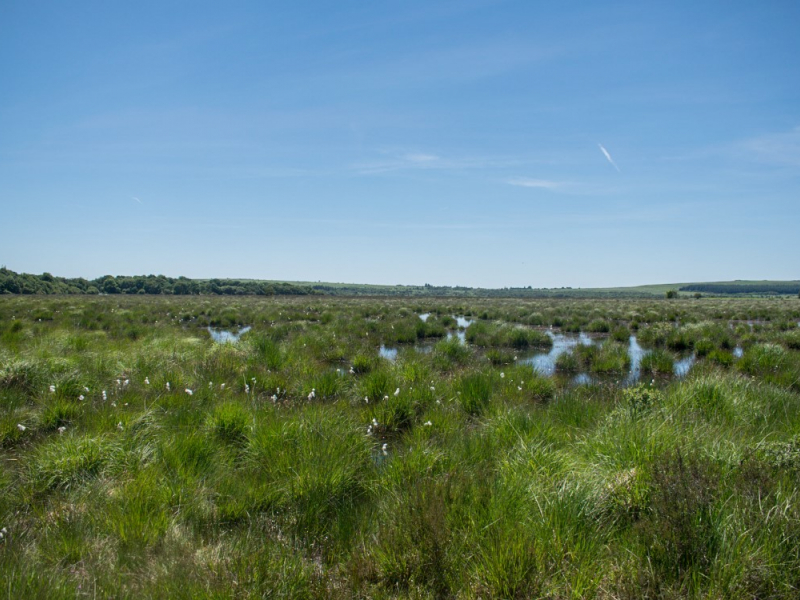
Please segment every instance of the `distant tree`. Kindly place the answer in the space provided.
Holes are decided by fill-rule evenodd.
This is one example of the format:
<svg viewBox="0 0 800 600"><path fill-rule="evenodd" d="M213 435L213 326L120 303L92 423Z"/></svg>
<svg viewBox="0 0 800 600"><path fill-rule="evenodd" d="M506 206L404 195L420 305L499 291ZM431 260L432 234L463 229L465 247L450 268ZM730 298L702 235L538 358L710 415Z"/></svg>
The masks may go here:
<svg viewBox="0 0 800 600"><path fill-rule="evenodd" d="M119 294L121 289L114 278L107 278L103 283L103 292L110 294Z"/></svg>
<svg viewBox="0 0 800 600"><path fill-rule="evenodd" d="M673 299L678 297L678 291L673 289L674 290L668 290L666 293L666 298L669 299Z"/></svg>
<svg viewBox="0 0 800 600"><path fill-rule="evenodd" d="M700 292L696 292L694 295L695 300L696 299L698 299L702 298L702 294Z"/></svg>

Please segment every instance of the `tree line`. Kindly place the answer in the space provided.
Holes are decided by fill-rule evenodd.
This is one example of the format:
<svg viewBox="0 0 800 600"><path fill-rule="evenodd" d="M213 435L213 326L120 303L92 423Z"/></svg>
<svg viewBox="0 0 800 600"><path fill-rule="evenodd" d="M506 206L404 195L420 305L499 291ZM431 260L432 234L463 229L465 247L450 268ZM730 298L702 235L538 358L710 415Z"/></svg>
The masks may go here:
<svg viewBox="0 0 800 600"><path fill-rule="evenodd" d="M174 295L306 295L320 293L308 287L295 285L252 280L216 279L202 280L183 277L173 278L162 275L118 276L107 275L91 280L83 278L65 278L46 273L39 275L14 272L4 267L0 271L0 294L127 294Z"/></svg>
<svg viewBox="0 0 800 600"><path fill-rule="evenodd" d="M762 282L734 282L702 283L687 285L680 288L681 291L698 292L713 294L763 294L792 295L800 293L800 281L766 281Z"/></svg>

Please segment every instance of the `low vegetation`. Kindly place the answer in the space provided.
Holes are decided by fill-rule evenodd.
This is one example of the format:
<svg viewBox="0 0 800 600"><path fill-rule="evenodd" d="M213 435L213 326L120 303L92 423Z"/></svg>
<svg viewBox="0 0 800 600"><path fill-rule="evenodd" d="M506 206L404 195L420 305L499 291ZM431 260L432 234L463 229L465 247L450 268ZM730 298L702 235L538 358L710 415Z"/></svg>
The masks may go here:
<svg viewBox="0 0 800 600"><path fill-rule="evenodd" d="M796 598L800 571L800 357L797 298L670 300L653 300L371 299L325 297L3 296L0 305L0 590L11 598L536 598ZM555 360L555 376L539 373L524 359L551 353L557 336L584 332L592 343L577 343ZM252 327L235 343L214 343L207 328L238 329ZM635 380L629 345L631 335L646 349ZM673 363L689 356L695 361L686 378L674 376ZM398 350L391 360L380 355L381 346Z"/></svg>

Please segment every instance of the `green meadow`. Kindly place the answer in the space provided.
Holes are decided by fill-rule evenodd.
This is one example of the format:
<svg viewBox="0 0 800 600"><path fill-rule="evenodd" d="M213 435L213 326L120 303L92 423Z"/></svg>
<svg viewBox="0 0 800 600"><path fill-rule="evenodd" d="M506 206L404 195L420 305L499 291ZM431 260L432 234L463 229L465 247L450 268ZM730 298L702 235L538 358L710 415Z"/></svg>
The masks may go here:
<svg viewBox="0 0 800 600"><path fill-rule="evenodd" d="M0 597L12 598L754 598L798 598L800 577L800 298L663 298L650 299L353 298L339 297L1 296L0 304ZM221 344L211 336L225 330L239 339ZM546 355L552 359L552 373L533 366ZM632 335L645 354L632 356Z"/></svg>

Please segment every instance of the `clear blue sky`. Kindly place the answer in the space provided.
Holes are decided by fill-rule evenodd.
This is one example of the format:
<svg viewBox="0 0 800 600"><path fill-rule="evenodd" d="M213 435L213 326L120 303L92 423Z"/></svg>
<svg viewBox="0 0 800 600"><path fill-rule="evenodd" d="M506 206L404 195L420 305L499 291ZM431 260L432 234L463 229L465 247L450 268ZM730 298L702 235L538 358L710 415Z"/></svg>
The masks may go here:
<svg viewBox="0 0 800 600"><path fill-rule="evenodd" d="M800 1L565 2L438 0L403 1L55 2L4 0L0 14L0 264L17 271L91 277L107 274L150 274L356 282L487 286L582 287L707 280L800 278Z"/></svg>

